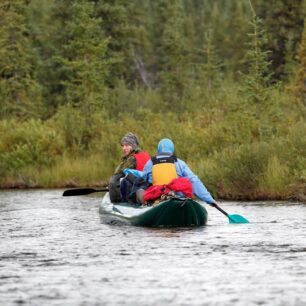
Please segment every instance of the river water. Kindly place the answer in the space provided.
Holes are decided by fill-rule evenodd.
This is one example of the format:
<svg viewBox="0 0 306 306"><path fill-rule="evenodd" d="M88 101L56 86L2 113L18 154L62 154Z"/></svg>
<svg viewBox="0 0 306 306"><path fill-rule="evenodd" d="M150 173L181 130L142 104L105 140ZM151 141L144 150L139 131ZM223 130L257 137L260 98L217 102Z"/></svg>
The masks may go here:
<svg viewBox="0 0 306 306"><path fill-rule="evenodd" d="M248 224L228 224L227 218L214 208L208 207L209 219L207 226L193 229L159 229L141 228L117 224L107 224L100 218L98 210L102 194L94 194L90 196L62 197L62 190L29 190L25 191L0 191L0 305L173 305L267 305L302 306L306 305L306 205L296 203L274 202L220 202L220 206L229 213L242 215L252 222Z"/></svg>

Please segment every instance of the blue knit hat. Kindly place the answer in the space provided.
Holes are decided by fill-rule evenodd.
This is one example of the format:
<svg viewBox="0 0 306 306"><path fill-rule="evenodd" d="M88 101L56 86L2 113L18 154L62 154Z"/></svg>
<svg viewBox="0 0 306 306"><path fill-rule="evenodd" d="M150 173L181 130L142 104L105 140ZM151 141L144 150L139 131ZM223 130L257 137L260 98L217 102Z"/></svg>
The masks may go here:
<svg viewBox="0 0 306 306"><path fill-rule="evenodd" d="M174 142L173 144L172 140L165 138L160 141L157 148L157 152L160 153L169 153L173 154L174 152Z"/></svg>

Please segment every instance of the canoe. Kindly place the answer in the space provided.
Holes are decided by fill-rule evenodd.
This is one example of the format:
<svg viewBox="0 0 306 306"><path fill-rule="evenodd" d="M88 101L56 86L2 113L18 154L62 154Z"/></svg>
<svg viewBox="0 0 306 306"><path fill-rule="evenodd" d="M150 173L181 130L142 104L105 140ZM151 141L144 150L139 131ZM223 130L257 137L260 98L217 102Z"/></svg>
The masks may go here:
<svg viewBox="0 0 306 306"><path fill-rule="evenodd" d="M176 198L163 201L153 206L140 206L136 204L124 203L111 203L110 198L108 193L106 193L100 205L99 211L102 218L106 219L111 222L114 221L118 221L136 226L151 227L189 227L202 226L206 225L208 216L207 210L199 203L191 199L178 199Z"/></svg>

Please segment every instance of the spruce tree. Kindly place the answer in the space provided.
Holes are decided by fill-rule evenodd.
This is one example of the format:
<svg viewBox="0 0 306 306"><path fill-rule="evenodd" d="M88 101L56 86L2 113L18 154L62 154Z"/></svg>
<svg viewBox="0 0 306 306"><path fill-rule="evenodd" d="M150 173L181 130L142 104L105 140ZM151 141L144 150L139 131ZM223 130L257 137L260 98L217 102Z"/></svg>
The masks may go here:
<svg viewBox="0 0 306 306"><path fill-rule="evenodd" d="M222 65L213 42L212 35L212 31L208 30L205 34L205 42L202 49L200 51L204 59L202 64L197 65L198 67L198 71L200 83L204 88L208 95L215 89L219 88L221 84L222 77L222 73L221 69Z"/></svg>
<svg viewBox="0 0 306 306"><path fill-rule="evenodd" d="M158 17L155 35L156 39L156 52L158 57L157 70L157 75L160 89L165 99L167 106L179 111L183 111L183 105L180 105L180 100L183 95L185 87L188 81L187 75L188 55L187 47L183 31L183 7L181 1L171 0L160 0L155 3L157 10Z"/></svg>
<svg viewBox="0 0 306 306"><path fill-rule="evenodd" d="M238 71L245 71L244 69L246 65L246 59L245 48L240 47L246 45L247 41L247 34L249 30L249 8L247 2L241 1L226 1L224 4L224 15L221 28L224 34L221 41L223 46L216 45L220 53L220 57L224 59L224 64L225 68L228 72L232 73L234 77L238 76Z"/></svg>
<svg viewBox="0 0 306 306"><path fill-rule="evenodd" d="M268 1L262 0L253 0L254 8L256 10L257 14L263 21L264 25L267 30L267 47L271 52L270 56L271 62L271 68L274 72L274 79L288 80L292 72L295 68L295 59L297 52L297 46L301 39L306 11L306 0L272 0Z"/></svg>
<svg viewBox="0 0 306 306"><path fill-rule="evenodd" d="M154 82L152 74L150 71L152 60L152 43L150 37L150 29L152 20L150 12L150 1L146 0L135 0L130 2L130 4L127 8L128 18L129 20L130 42L132 61L129 66L130 72L128 79L128 83L135 83L148 88L154 88Z"/></svg>
<svg viewBox="0 0 306 306"><path fill-rule="evenodd" d="M298 53L297 58L299 63L295 74L293 84L289 87L296 97L301 100L305 107L306 105L306 23L305 23L301 41L298 49Z"/></svg>
<svg viewBox="0 0 306 306"><path fill-rule="evenodd" d="M197 3L194 17L198 20L196 27L197 39L197 43L194 47L201 50L206 43L207 37L205 37L210 30L211 34L211 43L218 51L219 58L224 62L223 71L236 77L239 71L244 71L246 58L245 55L245 49L240 47L247 43L248 23L249 23L248 14L249 7L247 2L243 1L230 1L224 0L212 1L209 0ZM201 62L202 56L197 58L196 62Z"/></svg>
<svg viewBox="0 0 306 306"><path fill-rule="evenodd" d="M54 65L60 67L59 74L60 78L58 81L62 88L60 94L64 104L70 104L81 111L83 115L81 124L83 127L81 142L81 147L87 150L91 139L93 116L97 110L101 110L107 106L105 81L107 77L109 60L106 58L107 46L107 41L101 32L100 20L94 16L94 4L85 0L80 0L76 1L70 0L61 0L61 4L65 6L65 11L62 6L57 7L57 14L58 18L63 18L63 26L60 38L62 44L60 52L52 58Z"/></svg>
<svg viewBox="0 0 306 306"><path fill-rule="evenodd" d="M133 62L133 54L131 46L132 31L131 24L129 17L129 12L132 2L128 0L95 0L95 17L101 20L100 29L103 34L108 40L107 57L112 59L112 65L109 67L110 71L109 77L107 81L108 86L112 87L116 86L117 82L122 79L129 80L135 66Z"/></svg>
<svg viewBox="0 0 306 306"><path fill-rule="evenodd" d="M69 19L68 15L64 18L60 18L55 13L56 7L61 8L62 12L65 12L67 8L58 1L55 4L55 0L31 0L28 6L27 13L27 17L29 21L29 28L31 32L32 42L35 54L37 59L36 66L36 76L42 90L44 109L44 117L50 117L56 112L58 105L63 104L64 102L61 95L64 89L60 82L64 78L60 64L56 61L54 61L54 57L60 55L62 51L63 39L65 28L65 18Z"/></svg>
<svg viewBox="0 0 306 306"><path fill-rule="evenodd" d="M246 98L249 103L256 105L256 111L258 115L259 113L260 106L264 104L267 100L268 96L268 85L270 85L271 78L271 74L269 69L270 63L269 59L270 51L264 49L267 39L266 33L261 19L257 16L251 5L252 11L252 16L251 21L252 31L249 35L250 39L249 46L247 53L247 58L248 66L249 70L247 74L242 74L242 91L245 95Z"/></svg>
<svg viewBox="0 0 306 306"><path fill-rule="evenodd" d="M11 116L15 116L24 118L40 116L41 110L40 106L41 100L41 92L40 87L36 81L34 75L35 69L34 65L35 61L26 20L26 13L27 2L22 0L2 0L0 6L0 96L0 118Z"/></svg>

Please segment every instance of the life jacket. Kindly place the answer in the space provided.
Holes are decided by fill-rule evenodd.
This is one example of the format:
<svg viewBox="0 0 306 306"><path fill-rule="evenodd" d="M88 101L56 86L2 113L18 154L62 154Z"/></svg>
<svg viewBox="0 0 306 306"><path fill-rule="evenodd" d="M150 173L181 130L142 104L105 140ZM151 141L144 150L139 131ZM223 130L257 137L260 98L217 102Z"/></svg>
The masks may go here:
<svg viewBox="0 0 306 306"><path fill-rule="evenodd" d="M132 155L136 158L136 170L142 171L145 165L150 158L151 158L149 154L145 151L141 151Z"/></svg>
<svg viewBox="0 0 306 306"><path fill-rule="evenodd" d="M155 185L165 185L169 184L172 180L178 177L175 165L174 163L178 160L177 159L174 155L169 155L169 156L160 154L152 158L152 184Z"/></svg>

